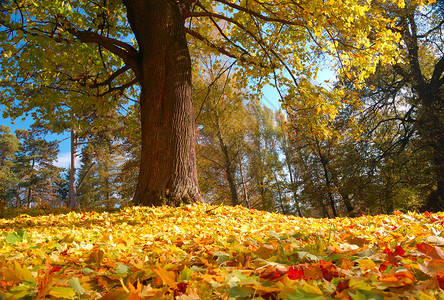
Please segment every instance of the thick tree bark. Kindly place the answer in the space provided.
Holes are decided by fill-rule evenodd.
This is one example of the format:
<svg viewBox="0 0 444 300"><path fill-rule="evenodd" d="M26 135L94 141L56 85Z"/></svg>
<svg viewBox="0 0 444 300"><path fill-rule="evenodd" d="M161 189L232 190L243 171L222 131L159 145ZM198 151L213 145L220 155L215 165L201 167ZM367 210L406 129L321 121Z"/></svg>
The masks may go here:
<svg viewBox="0 0 444 300"><path fill-rule="evenodd" d="M419 133L425 142L432 150L432 162L436 180L436 188L430 194L427 200L428 201L426 209L433 211L444 211L444 101L440 96L439 90L428 97L426 95L422 100L422 109L419 113L418 127ZM432 87L429 91L433 91Z"/></svg>
<svg viewBox="0 0 444 300"><path fill-rule="evenodd" d="M195 152L195 132L194 115L191 88L191 61L184 29L183 17L178 0L124 0L127 10L129 22L139 44L138 77L141 88L140 101L141 135L141 158L139 179L134 198L135 204L146 205L160 205L164 204L175 205L183 202L200 201L201 197L198 186Z"/></svg>

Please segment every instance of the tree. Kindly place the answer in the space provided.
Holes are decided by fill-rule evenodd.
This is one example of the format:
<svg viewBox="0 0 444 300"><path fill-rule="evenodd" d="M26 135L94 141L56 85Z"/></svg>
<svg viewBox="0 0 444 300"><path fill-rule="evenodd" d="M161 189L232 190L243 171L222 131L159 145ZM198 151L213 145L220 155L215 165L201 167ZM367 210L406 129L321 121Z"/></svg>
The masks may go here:
<svg viewBox="0 0 444 300"><path fill-rule="evenodd" d="M443 13L442 0L437 4L426 9L418 7L414 2L406 1L406 6L402 8L386 6L385 14L397 17L397 27L392 29L402 37L402 41L398 45L399 58L395 64L380 64L374 74L367 79L365 88L358 92L358 97L364 100L365 112L362 117L366 119L367 125L373 128L370 134L379 148L378 153L374 160L389 162L394 167L407 157L414 158L415 169L406 173L423 173L417 181L410 181L406 184L415 182L420 186L427 186L428 191L427 204L423 209L435 211L442 210L444 206L443 198L444 192L444 155L444 121L443 117L444 107L443 97L444 93L444 46L442 38L442 31L444 24L442 17ZM416 188L414 194L419 195L424 203L424 194L421 188ZM349 80L342 77L341 82ZM411 162L403 166L412 166Z"/></svg>
<svg viewBox="0 0 444 300"><path fill-rule="evenodd" d="M444 25L442 18L444 10L441 5L427 13L409 3L404 9L398 10L400 32L405 45L402 63L395 65L394 69L410 84L417 97L414 105L418 107L416 123L416 128L426 146L430 147L432 154L431 161L435 175L436 187L429 198L429 208L433 210L444 210L444 85L444 44L442 38L442 32ZM424 56L425 52L429 59Z"/></svg>
<svg viewBox="0 0 444 300"><path fill-rule="evenodd" d="M10 205L13 204L6 200L10 196L6 194L17 184L19 180L13 171L14 161L16 154L20 147L20 142L14 134L12 134L9 127L2 125L0 127L0 199L6 202Z"/></svg>
<svg viewBox="0 0 444 300"><path fill-rule="evenodd" d="M196 121L198 127L197 150L197 156L199 175L199 182L208 201L225 202L238 206L242 201L240 197L240 180L238 174L239 161L241 160L245 139L247 111L245 106L248 101L247 91L237 87L232 71L233 64L229 65L228 61L222 62L217 58L201 55L201 65L194 70L199 73L193 89L197 112Z"/></svg>
<svg viewBox="0 0 444 300"><path fill-rule="evenodd" d="M81 159L81 165L79 175L81 185L78 190L79 194L79 203L84 207L93 207L102 206L113 207L117 204L121 204L117 198L119 187L117 180L117 176L123 164L119 143L113 143L109 137L99 137L93 140L91 139L87 145L82 148Z"/></svg>
<svg viewBox="0 0 444 300"><path fill-rule="evenodd" d="M17 137L21 142L21 146L20 150L17 154L17 161L15 165L15 169L16 173L21 179L19 184L19 188L23 188L22 193L18 189L16 197L21 199L21 203L29 207L37 203L44 202L55 205L57 205L57 179L60 173L61 169L53 165L57 159L58 151L58 142L54 141L50 142L38 137L36 130L25 130L19 129L15 131Z"/></svg>
<svg viewBox="0 0 444 300"><path fill-rule="evenodd" d="M0 7L2 66L8 70L1 85L9 90L2 92L2 102L10 109L7 115L14 116L27 110L28 104L39 97L19 86L29 81L36 85L48 86L74 101L74 95L89 85L96 99L110 103L126 89L138 82L141 131L141 154L139 178L134 198L135 203L159 205L166 199L171 204L189 200L201 201L196 174L194 113L191 91L191 62L186 34L200 42L202 49L224 54L237 60L245 76L238 81L248 86L250 77L263 79L257 86L258 90L271 79L276 87L288 86L292 96L301 76L305 78L315 76L316 71L309 67L319 54L328 52L340 61L342 70L347 71L350 66L359 66L363 77L374 69L374 61L391 59L396 35L389 30L391 19L382 17L379 8L358 0L290 2L282 1L266 4L255 1L236 2L224 0L204 1L180 0L106 0L95 2L81 0L64 2L20 0L3 2ZM69 74L65 67L70 66L69 58L83 65L103 63L103 67ZM48 103L33 104L38 113L49 115L46 111L60 98L50 97ZM38 69L28 74L31 65L47 69L55 63L57 72L48 77ZM20 95L19 110L13 111L14 102L10 95ZM126 42L130 33L136 38L132 45ZM345 34L348 38L347 43L338 43ZM65 55L65 64L60 60ZM371 35L375 30L379 34Z"/></svg>

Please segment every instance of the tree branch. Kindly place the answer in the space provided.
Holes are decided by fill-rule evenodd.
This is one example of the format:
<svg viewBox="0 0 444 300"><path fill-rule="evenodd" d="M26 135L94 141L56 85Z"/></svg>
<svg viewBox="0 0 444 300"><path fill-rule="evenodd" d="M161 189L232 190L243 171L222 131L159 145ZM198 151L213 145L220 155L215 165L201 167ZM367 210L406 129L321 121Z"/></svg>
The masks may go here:
<svg viewBox="0 0 444 300"><path fill-rule="evenodd" d="M139 79L135 78L134 79L127 83L117 87L110 88L106 91L100 94L95 95L98 97L102 97L112 92L117 91L123 92L124 90L133 85L137 83Z"/></svg>
<svg viewBox="0 0 444 300"><path fill-rule="evenodd" d="M438 83L442 82L441 77L444 71L444 55L438 62L435 66L430 82L432 88L439 88L440 86L440 84Z"/></svg>
<svg viewBox="0 0 444 300"><path fill-rule="evenodd" d="M126 65L132 68L136 74L136 76L138 79L141 72L137 63L137 50L130 45L118 40L112 38L106 37L94 32L88 31L79 31L71 27L68 27L67 31L73 35L82 42L89 43L95 43L103 47L112 53L122 58Z"/></svg>
<svg viewBox="0 0 444 300"><path fill-rule="evenodd" d="M423 38L428 36L429 34L438 29L442 26L444 25L444 20L442 20L438 25L433 28L429 30L425 33L421 35L416 36L419 38Z"/></svg>
<svg viewBox="0 0 444 300"><path fill-rule="evenodd" d="M277 66L269 66L263 63L258 63L251 61L247 61L243 56L239 57L229 52L224 48L216 45L200 34L190 29L186 28L185 29L186 32L203 41L204 41L213 48L221 53L233 58L240 60L241 62L245 62L249 64L252 64L260 66L264 68L274 68ZM197 13L194 15L199 16L214 17L232 23L244 31L253 38L262 49L267 52L264 44L256 35L243 25L237 21L229 17L209 12L205 12L201 13ZM248 53L249 57L252 55Z"/></svg>
<svg viewBox="0 0 444 300"><path fill-rule="evenodd" d="M299 22L296 22L278 18L274 18L266 16L263 15L257 12L230 2L223 0L217 0L215 1L221 3L240 11L241 11L253 16L254 16L264 21L271 22L275 22L288 25L303 25Z"/></svg>
<svg viewBox="0 0 444 300"><path fill-rule="evenodd" d="M125 66L121 68L108 77L105 81L93 84L92 86L91 84L91 88L95 88L97 87L109 85L115 78L129 70L130 68L129 66L125 65Z"/></svg>
<svg viewBox="0 0 444 300"><path fill-rule="evenodd" d="M246 62L245 58L240 58L235 55L236 54L231 53L221 46L218 46L211 42L210 40L203 36L199 33L191 29L187 28L185 28L185 32L198 39L204 42L212 48L225 55L232 58L241 60L242 62Z"/></svg>

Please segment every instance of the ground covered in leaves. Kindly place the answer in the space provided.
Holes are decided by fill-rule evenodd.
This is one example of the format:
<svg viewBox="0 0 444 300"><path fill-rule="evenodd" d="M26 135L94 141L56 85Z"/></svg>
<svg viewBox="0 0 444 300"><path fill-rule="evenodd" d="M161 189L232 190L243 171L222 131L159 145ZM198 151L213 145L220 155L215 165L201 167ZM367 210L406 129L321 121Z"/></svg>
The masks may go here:
<svg viewBox="0 0 444 300"><path fill-rule="evenodd" d="M434 214L396 213L392 215L364 216L357 218L315 219L286 216L238 207L190 205L179 208L165 207L152 208L132 207L115 212L76 212L54 215L30 216L24 213L13 218L0 219L0 299L140 299L400 299L444 299L444 213Z"/></svg>

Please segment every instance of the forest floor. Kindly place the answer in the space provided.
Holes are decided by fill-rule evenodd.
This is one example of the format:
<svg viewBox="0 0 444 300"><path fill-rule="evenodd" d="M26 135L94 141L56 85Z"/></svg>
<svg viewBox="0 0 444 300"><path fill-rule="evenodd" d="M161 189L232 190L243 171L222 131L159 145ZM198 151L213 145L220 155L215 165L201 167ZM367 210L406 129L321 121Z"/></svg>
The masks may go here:
<svg viewBox="0 0 444 300"><path fill-rule="evenodd" d="M23 213L14 217L0 219L0 299L274 299L444 299L444 213L432 214L403 213L397 212L391 215L364 216L356 218L317 219L288 216L239 207L199 205L179 207L131 207L109 212L74 212L33 216Z"/></svg>

